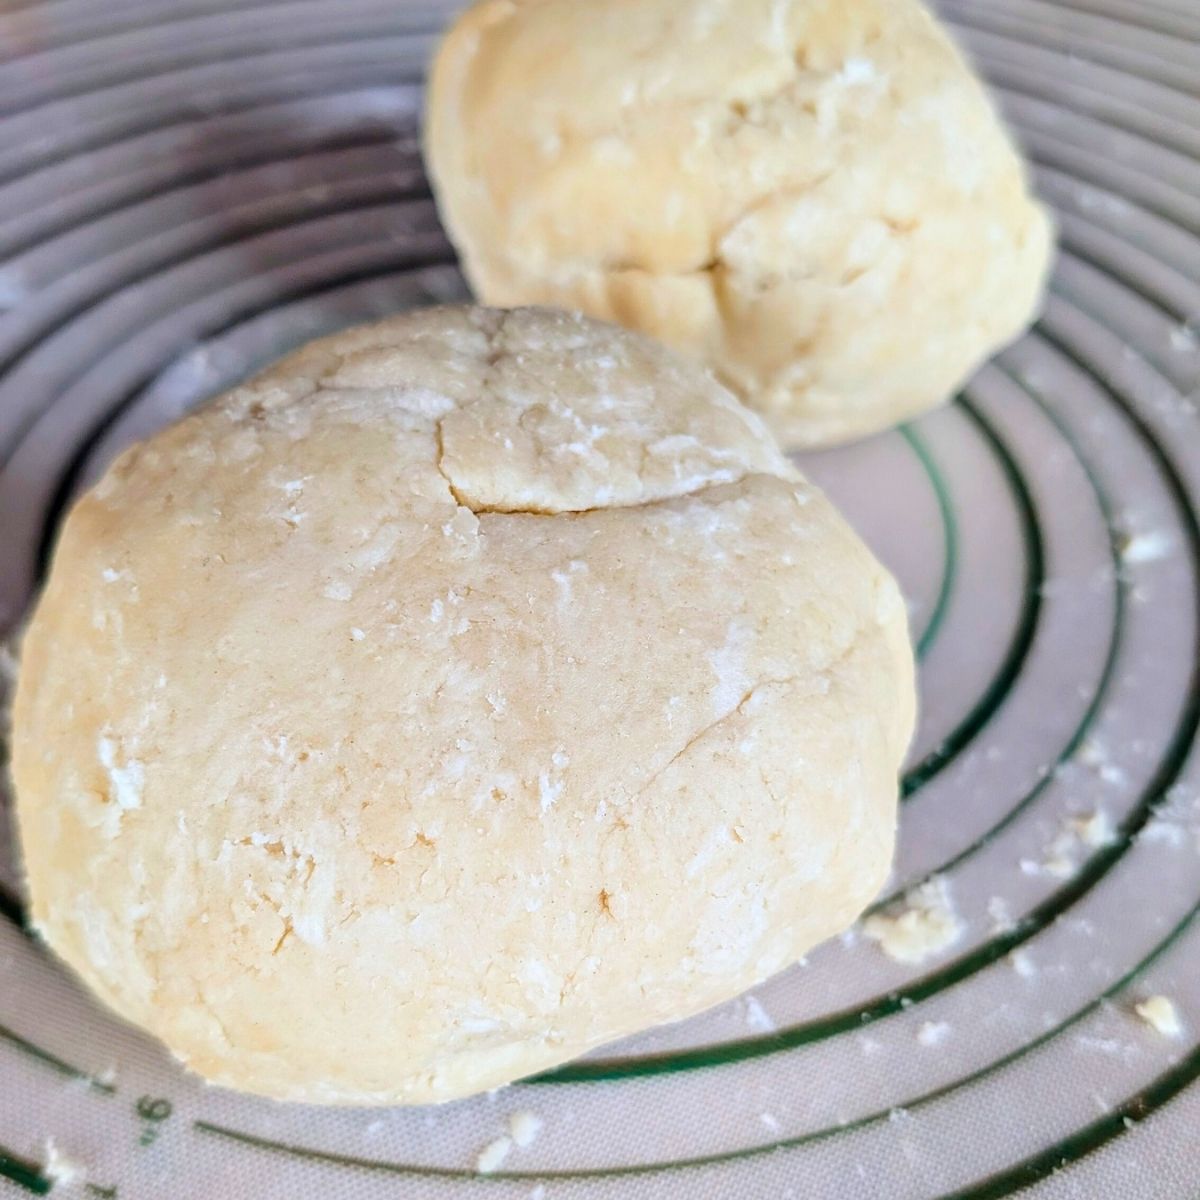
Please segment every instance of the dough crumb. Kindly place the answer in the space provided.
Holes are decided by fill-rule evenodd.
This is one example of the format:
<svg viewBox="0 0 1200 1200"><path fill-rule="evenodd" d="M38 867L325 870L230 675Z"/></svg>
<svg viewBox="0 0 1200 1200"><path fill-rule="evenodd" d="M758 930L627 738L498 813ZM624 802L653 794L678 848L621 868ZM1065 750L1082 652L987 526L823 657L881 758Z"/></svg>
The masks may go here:
<svg viewBox="0 0 1200 1200"><path fill-rule="evenodd" d="M929 1047L941 1044L951 1032L951 1026L946 1022L935 1022L925 1021L920 1027L917 1034L917 1040L921 1045Z"/></svg>
<svg viewBox="0 0 1200 1200"><path fill-rule="evenodd" d="M1098 809L1089 815L1072 818L1070 823L1073 830L1084 844L1094 849L1111 844L1114 839L1114 831L1108 816L1103 810Z"/></svg>
<svg viewBox="0 0 1200 1200"><path fill-rule="evenodd" d="M1021 977L1026 979L1035 977L1038 973L1038 967L1027 950L1020 948L1014 950L1009 954L1008 961L1016 973Z"/></svg>
<svg viewBox="0 0 1200 1200"><path fill-rule="evenodd" d="M1137 1015L1160 1035L1171 1038L1178 1038L1183 1032L1183 1025L1176 1007L1170 999L1163 995L1153 995L1135 1004L1134 1009Z"/></svg>
<svg viewBox="0 0 1200 1200"><path fill-rule="evenodd" d="M489 1174L498 1170L507 1158L513 1148L513 1140L507 1136L501 1136L489 1143L479 1154L476 1161L476 1168L479 1174Z"/></svg>
<svg viewBox="0 0 1200 1200"><path fill-rule="evenodd" d="M60 1150L53 1137L48 1137L45 1142L44 1153L45 1161L43 1169L45 1175L55 1187L61 1186L65 1187L83 1181L86 1169L79 1163Z"/></svg>
<svg viewBox="0 0 1200 1200"><path fill-rule="evenodd" d="M1125 533L1118 538L1118 549L1122 563L1126 565L1138 564L1167 558L1173 548L1173 541L1167 532L1160 530L1151 530L1138 533Z"/></svg>
<svg viewBox="0 0 1200 1200"><path fill-rule="evenodd" d="M1143 828L1136 837L1139 842L1156 843L1164 843L1172 847L1181 847L1185 841L1185 832L1183 827L1161 814L1156 814Z"/></svg>
<svg viewBox="0 0 1200 1200"><path fill-rule="evenodd" d="M895 961L907 964L918 964L946 949L960 938L965 926L953 907L948 886L941 877L935 877L910 892L895 911L887 914L873 914L864 921L862 928L865 936L878 944L884 953Z"/></svg>
<svg viewBox="0 0 1200 1200"><path fill-rule="evenodd" d="M1073 873L1073 861L1065 855L1055 854L1046 859L1042 864L1042 871L1056 878L1065 879Z"/></svg>
<svg viewBox="0 0 1200 1200"><path fill-rule="evenodd" d="M1118 786L1126 782L1128 777L1123 769L1111 761L1107 746L1097 738L1087 737L1081 745L1078 757L1079 762L1097 774L1103 782Z"/></svg>
<svg viewBox="0 0 1200 1200"><path fill-rule="evenodd" d="M778 1133L781 1127L777 1118L771 1112L762 1112L759 1116L760 1121L766 1129L773 1133Z"/></svg>
<svg viewBox="0 0 1200 1200"><path fill-rule="evenodd" d="M777 1031L776 1023L757 998L751 995L746 995L743 1001L745 1012L745 1024L755 1030L765 1033L772 1033Z"/></svg>
<svg viewBox="0 0 1200 1200"><path fill-rule="evenodd" d="M512 1141L518 1148L527 1148L535 1141L543 1126L543 1121L538 1115L530 1111L523 1110L511 1114L509 1121L509 1130Z"/></svg>
<svg viewBox="0 0 1200 1200"><path fill-rule="evenodd" d="M987 911L992 923L992 934L999 934L1007 932L1014 928L1014 923L1006 900L1000 896L993 896L988 900Z"/></svg>
<svg viewBox="0 0 1200 1200"><path fill-rule="evenodd" d="M1076 855L1081 846L1096 849L1109 845L1115 840L1115 832L1107 815L1103 810L1098 809L1089 814L1073 816L1066 818L1058 834L1046 848L1041 862L1021 858L1019 865L1023 873L1033 875L1044 874L1063 879L1070 877L1076 866Z"/></svg>

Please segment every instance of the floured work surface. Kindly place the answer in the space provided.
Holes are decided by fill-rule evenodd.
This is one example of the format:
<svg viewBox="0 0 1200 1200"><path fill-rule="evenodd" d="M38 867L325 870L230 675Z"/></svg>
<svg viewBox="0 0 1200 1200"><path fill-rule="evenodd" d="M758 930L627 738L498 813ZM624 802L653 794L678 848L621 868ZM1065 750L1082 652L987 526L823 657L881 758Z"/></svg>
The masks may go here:
<svg viewBox="0 0 1200 1200"><path fill-rule="evenodd" d="M1195 81L1199 22L1185 5L954 1L942 11L995 86L1059 221L1062 252L1049 308L1035 332L979 375L956 406L895 434L802 462L897 574L909 599L921 657L923 717L909 765L896 871L877 920L756 992L716 1012L609 1049L552 1077L444 1109L368 1111L283 1107L200 1086L154 1046L105 1017L17 926L17 874L6 852L0 958L0 1196L91 1185L92 1194L576 1197L637 1196L1000 1196L1033 1182L1035 1196L1186 1196L1200 1174L1193 1134L1200 1117L1200 818L1195 754L1200 455L1196 410L1200 260ZM0 133L0 357L0 611L8 628L19 618L65 501L121 447L298 342L332 328L463 293L419 172L415 111L439 5L352 2L246 6L131 0L103 13L83 0L55 0L6 14Z"/></svg>

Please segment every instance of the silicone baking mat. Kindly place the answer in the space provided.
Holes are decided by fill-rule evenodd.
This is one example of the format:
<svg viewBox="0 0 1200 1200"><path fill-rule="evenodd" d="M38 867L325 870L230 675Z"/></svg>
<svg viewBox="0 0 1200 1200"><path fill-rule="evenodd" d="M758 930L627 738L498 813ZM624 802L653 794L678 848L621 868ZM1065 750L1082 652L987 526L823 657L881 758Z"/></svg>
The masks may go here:
<svg viewBox="0 0 1200 1200"><path fill-rule="evenodd" d="M946 937L940 953L906 967L854 932L743 999L695 1020L646 1034L547 1076L442 1109L335 1110L277 1105L207 1087L182 1073L159 1047L106 1015L21 927L21 883L8 834L0 849L0 1197L55 1191L136 1200L205 1197L785 1198L1080 1197L1200 1197L1200 519L1200 9L1194 0L947 0L942 13L991 81L1058 216L1062 246L1050 300L1035 330L979 373L955 404L899 431L803 461L898 574L910 599L921 664L922 720L904 780L899 856L883 905L932 905ZM432 206L416 142L422 72L446 7L417 0L44 0L0 6L0 620L10 636L28 602L66 504L117 451L294 343L344 324L466 294ZM1170 998L1181 1028L1158 1031L1135 1008L1154 994ZM502 1142L516 1112L521 1143Z"/></svg>

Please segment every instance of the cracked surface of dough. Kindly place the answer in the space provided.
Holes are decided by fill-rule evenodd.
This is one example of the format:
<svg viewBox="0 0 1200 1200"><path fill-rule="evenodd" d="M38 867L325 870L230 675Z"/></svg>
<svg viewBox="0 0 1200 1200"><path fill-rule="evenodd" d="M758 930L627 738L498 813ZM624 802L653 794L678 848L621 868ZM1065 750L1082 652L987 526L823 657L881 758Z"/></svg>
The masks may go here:
<svg viewBox="0 0 1200 1200"><path fill-rule="evenodd" d="M15 708L13 769L34 923L50 944L115 1011L151 1031L208 1080L278 1097L337 1104L451 1100L551 1066L603 1042L719 1003L781 969L853 919L881 885L891 856L898 770L915 704L904 607L895 585L821 495L794 472L756 420L701 371L640 336L559 312L431 309L317 341L123 456L71 512L24 644Z"/></svg>
<svg viewBox="0 0 1200 1200"><path fill-rule="evenodd" d="M984 357L1023 330L1040 302L1052 237L1045 212L1029 195L1023 166L981 86L943 30L917 0L482 0L461 17L445 39L432 72L425 147L441 211L479 300L495 304L553 303L638 328L706 362L791 445L826 445L883 428L944 401Z"/></svg>

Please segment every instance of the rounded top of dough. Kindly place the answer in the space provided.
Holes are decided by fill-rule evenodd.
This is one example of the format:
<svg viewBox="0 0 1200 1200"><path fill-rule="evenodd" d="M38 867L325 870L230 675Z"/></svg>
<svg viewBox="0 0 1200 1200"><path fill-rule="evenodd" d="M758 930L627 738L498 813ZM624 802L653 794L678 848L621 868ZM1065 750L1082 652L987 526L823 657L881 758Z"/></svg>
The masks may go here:
<svg viewBox="0 0 1200 1200"><path fill-rule="evenodd" d="M650 333L706 362L790 444L821 445L877 430L942 401L988 353L1023 329L1039 301L1050 248L1048 217L1029 195L1023 167L981 86L944 32L915 0L484 0L452 26L434 63L427 109L426 149L441 211L479 298L491 304L551 303L615 320Z"/></svg>
<svg viewBox="0 0 1200 1200"><path fill-rule="evenodd" d="M784 966L853 919L883 880L891 854L897 769L913 720L912 662L898 589L822 497L789 466L756 420L699 370L640 337L564 313L449 308L418 312L315 342L121 457L69 515L24 646L14 713L13 769L34 923L50 944L116 1011L150 1030L207 1079L283 1098L354 1103L448 1100L548 1067L608 1039L718 1003Z"/></svg>

